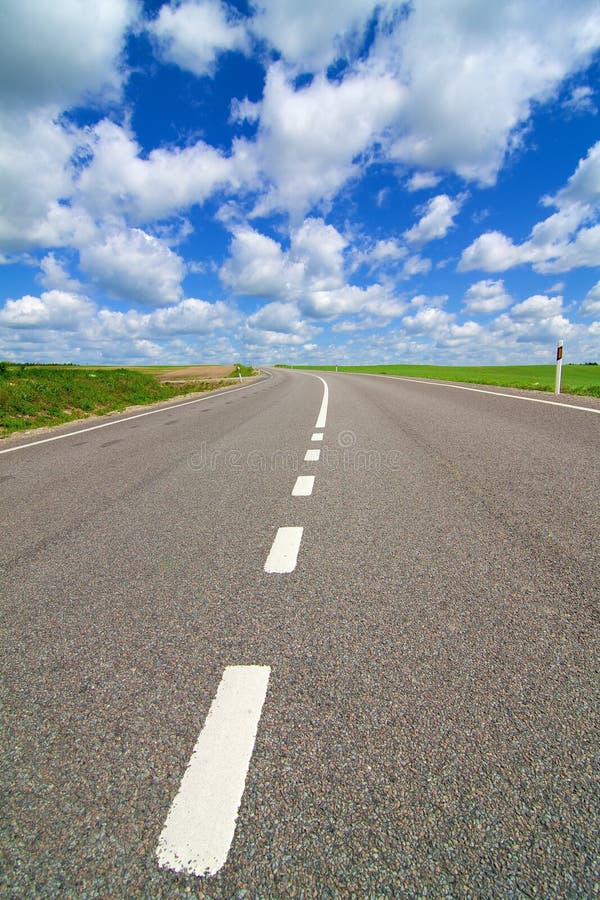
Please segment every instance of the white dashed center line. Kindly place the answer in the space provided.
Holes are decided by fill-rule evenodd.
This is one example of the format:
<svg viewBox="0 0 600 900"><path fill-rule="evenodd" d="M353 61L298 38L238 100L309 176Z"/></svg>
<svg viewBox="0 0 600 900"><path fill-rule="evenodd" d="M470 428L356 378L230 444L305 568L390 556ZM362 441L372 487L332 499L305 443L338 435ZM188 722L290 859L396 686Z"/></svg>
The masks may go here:
<svg viewBox="0 0 600 900"><path fill-rule="evenodd" d="M298 553L303 533L303 527L280 527L275 538L263 570L268 573L288 573L293 571L296 566Z"/></svg>
<svg viewBox="0 0 600 900"><path fill-rule="evenodd" d="M303 527L295 526L293 527L280 527L273 543L264 567L264 572L280 574L293 572L296 567L298 555L303 533ZM311 438L314 443L323 441L323 430L326 424L328 408L328 386L325 380L319 376L311 376L319 379L323 386L323 396L318 416L314 427L316 429ZM299 475L292 490L292 497L307 497L312 495L315 481L315 475ZM307 449L304 458L304 462L319 462L321 449Z"/></svg>
<svg viewBox="0 0 600 900"><path fill-rule="evenodd" d="M270 671L269 666L233 666L226 668L217 692L168 815L158 843L156 854L161 867L198 876L214 875L225 863L234 835L237 816L243 793L260 717L267 690Z"/></svg>
<svg viewBox="0 0 600 900"><path fill-rule="evenodd" d="M310 496L313 490L315 478L312 474L307 476L298 476L292 492L292 496Z"/></svg>
<svg viewBox="0 0 600 900"><path fill-rule="evenodd" d="M324 390L322 402L317 420L315 426L316 429L321 429L325 427L328 407L328 386L325 380L319 376L315 376L322 382Z"/></svg>

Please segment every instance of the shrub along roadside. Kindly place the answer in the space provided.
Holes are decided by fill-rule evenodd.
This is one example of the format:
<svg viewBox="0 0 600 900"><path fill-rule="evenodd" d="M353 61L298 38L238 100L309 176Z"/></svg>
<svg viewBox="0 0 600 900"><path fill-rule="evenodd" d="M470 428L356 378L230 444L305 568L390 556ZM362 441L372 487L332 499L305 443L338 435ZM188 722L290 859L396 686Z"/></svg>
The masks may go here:
<svg viewBox="0 0 600 900"><path fill-rule="evenodd" d="M249 377L255 374L255 372L252 366L248 366L241 363L235 363L233 367L232 374L235 376Z"/></svg>
<svg viewBox="0 0 600 900"><path fill-rule="evenodd" d="M75 366L27 365L0 362L0 438L21 430L57 424L106 413L120 411L130 406L148 404L195 392L208 391L231 384L229 380L215 381L190 380L177 385L160 383L155 375L124 368L88 369Z"/></svg>

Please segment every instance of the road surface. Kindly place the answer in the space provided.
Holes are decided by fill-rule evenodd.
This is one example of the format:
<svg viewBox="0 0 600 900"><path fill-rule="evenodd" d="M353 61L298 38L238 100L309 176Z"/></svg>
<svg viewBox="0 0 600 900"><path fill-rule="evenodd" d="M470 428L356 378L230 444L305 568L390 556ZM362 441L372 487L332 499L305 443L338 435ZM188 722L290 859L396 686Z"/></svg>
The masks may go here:
<svg viewBox="0 0 600 900"><path fill-rule="evenodd" d="M600 402L573 398L540 404L521 392L476 390L398 379L272 369L260 380L194 401L3 442L0 447L1 545L0 550L2 707L0 895L10 897L297 898L392 897L596 897L599 889L599 802Z"/></svg>

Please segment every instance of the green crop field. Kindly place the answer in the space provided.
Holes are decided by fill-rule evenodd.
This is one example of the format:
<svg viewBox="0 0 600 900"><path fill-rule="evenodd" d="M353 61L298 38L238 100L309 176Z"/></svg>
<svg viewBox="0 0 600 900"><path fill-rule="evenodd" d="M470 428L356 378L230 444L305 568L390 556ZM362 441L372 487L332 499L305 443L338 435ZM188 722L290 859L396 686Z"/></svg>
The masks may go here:
<svg viewBox="0 0 600 900"><path fill-rule="evenodd" d="M338 371L389 375L498 386L544 391L554 391L555 383L555 365L509 366L445 366L423 365L375 365L373 366L339 366ZM600 366L595 364L563 365L561 393L585 395L600 397ZM298 369L313 369L325 371L335 371L337 366L323 365L321 366L293 366Z"/></svg>
<svg viewBox="0 0 600 900"><path fill-rule="evenodd" d="M177 368L167 366L118 368L65 365L29 365L0 362L0 438L21 430L57 424L83 418L122 410L129 406L149 404L193 392L213 390L231 383L226 377L220 380L197 379L191 378L177 384L160 382L156 376ZM243 367L242 376L253 370ZM236 372L232 370L230 378L236 377Z"/></svg>

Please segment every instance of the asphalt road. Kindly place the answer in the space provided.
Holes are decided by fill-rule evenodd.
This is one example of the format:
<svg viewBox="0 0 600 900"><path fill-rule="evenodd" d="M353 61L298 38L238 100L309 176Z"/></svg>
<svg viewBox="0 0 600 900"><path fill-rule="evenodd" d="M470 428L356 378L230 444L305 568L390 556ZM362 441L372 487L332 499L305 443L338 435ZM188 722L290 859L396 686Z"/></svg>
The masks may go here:
<svg viewBox="0 0 600 900"><path fill-rule="evenodd" d="M324 428L314 428L323 409L324 383L314 375L273 369L264 379L224 393L90 430L87 422L39 436L71 436L31 446L32 436L0 445L1 537L0 551L2 706L0 895L8 897L299 898L386 897L596 897L600 889L599 771L600 427L600 402L569 400L557 405L440 385L327 373L328 404ZM159 864L157 846L197 740L218 716L209 709L229 676L247 672L229 667L256 667L268 678L233 838L225 864L210 878L178 872ZM280 528L303 528L293 572L265 572ZM235 741L227 739L216 754L226 755ZM321 451L318 460L304 461L308 449ZM220 794L211 801L220 815Z"/></svg>

